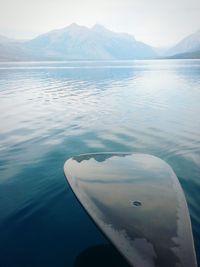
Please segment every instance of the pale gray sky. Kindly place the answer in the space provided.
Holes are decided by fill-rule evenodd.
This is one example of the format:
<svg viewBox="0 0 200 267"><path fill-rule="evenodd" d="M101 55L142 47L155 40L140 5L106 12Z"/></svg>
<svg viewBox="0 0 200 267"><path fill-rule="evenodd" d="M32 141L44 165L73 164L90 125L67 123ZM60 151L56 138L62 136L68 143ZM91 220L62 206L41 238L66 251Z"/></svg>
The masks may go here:
<svg viewBox="0 0 200 267"><path fill-rule="evenodd" d="M0 0L0 33L9 37L25 39L30 38L53 29L65 27L73 22L87 26L91 26L96 23L101 24L110 29L115 31L126 32L134 35L136 39L147 43L154 46L170 46L189 34L194 32L200 29L200 0Z"/></svg>

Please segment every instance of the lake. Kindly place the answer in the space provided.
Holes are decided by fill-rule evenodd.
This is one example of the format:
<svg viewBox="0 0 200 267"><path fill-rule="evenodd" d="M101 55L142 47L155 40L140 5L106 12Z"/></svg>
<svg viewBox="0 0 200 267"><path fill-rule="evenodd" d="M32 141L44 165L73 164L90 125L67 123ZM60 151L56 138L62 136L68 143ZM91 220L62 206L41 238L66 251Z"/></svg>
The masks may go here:
<svg viewBox="0 0 200 267"><path fill-rule="evenodd" d="M148 61L90 61L14 63L0 63L0 251L0 266L5 267L36 267L107 266L100 261L106 258L108 266L126 266L125 263L94 224L77 201L66 181L63 171L64 162L74 155L91 152L131 152L152 154L164 160L172 166L183 188L189 208L192 224L198 262L200 262L200 60L150 60ZM109 255L112 255L112 263L109 262Z"/></svg>

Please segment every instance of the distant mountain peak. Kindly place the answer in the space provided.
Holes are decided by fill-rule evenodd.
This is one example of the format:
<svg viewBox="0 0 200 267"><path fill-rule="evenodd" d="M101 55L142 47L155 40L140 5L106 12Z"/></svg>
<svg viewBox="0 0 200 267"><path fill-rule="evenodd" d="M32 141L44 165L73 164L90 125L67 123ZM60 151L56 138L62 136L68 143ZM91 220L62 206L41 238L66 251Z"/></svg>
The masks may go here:
<svg viewBox="0 0 200 267"><path fill-rule="evenodd" d="M172 56L177 54L181 54L190 52L199 51L200 49L200 30L199 30L194 33L189 35L184 38L177 44L173 47L167 52L167 56Z"/></svg>
<svg viewBox="0 0 200 267"><path fill-rule="evenodd" d="M65 28L65 29L69 29L76 30L77 28L80 29L81 28L85 28L85 26L82 26L76 23L72 23L66 27Z"/></svg>
<svg viewBox="0 0 200 267"><path fill-rule="evenodd" d="M83 60L102 60L117 59L115 60L124 59L143 59L156 57L156 54L151 47L135 40L133 36L123 33L114 32L97 23L91 28L73 23L62 29L57 29L41 35L20 45L20 52L18 48L16 52L24 53L24 57L28 52L28 57L40 59L63 60L70 60L74 59ZM2 52L2 57L5 58L5 52ZM9 49L5 46L4 46L4 51ZM8 56L10 57L8 50ZM1 50L0 55L1 57Z"/></svg>
<svg viewBox="0 0 200 267"><path fill-rule="evenodd" d="M98 24L95 24L92 28L92 30L99 31L110 31L107 29L102 25L97 23Z"/></svg>
<svg viewBox="0 0 200 267"><path fill-rule="evenodd" d="M76 23L71 23L71 24L67 26L63 29L68 30L74 31L84 29L89 29L85 26L83 26Z"/></svg>
<svg viewBox="0 0 200 267"><path fill-rule="evenodd" d="M57 29L56 32L59 36L62 36L64 34L77 35L81 34L80 35L84 33L89 31L89 28L85 26L80 25L76 23L73 23L61 29Z"/></svg>
<svg viewBox="0 0 200 267"><path fill-rule="evenodd" d="M77 27L81 26L74 22L69 25L67 26L70 27Z"/></svg>

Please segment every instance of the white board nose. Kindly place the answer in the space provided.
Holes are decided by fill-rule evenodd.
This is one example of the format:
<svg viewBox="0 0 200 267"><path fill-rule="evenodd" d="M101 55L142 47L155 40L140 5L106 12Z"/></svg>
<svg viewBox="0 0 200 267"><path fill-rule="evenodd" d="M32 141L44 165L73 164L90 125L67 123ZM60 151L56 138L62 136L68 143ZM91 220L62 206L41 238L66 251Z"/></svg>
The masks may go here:
<svg viewBox="0 0 200 267"><path fill-rule="evenodd" d="M68 181L73 191L83 206L94 221L107 237L133 267L197 267L192 233L190 219L186 202L182 189L176 176L171 167L164 161L154 156L143 154L119 153L100 153L96 154L86 154L74 157L65 162L64 171Z"/></svg>

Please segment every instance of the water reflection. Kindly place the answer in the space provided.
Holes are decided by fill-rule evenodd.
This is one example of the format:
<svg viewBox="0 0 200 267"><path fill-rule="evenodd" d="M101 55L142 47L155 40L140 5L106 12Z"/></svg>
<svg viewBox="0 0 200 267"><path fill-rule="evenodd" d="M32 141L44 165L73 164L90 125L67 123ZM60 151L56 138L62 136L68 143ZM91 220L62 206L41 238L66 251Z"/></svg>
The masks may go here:
<svg viewBox="0 0 200 267"><path fill-rule="evenodd" d="M156 155L169 163L175 171L183 187L189 206L193 227L197 256L200 257L200 214L199 210L200 196L200 181L199 177L200 163L200 74L200 60L160 60L159 61L91 62L58 62L0 63L0 219L0 230L1 234L0 251L1 265L6 266L53 267L57 266L61 267L72 266L75 257L87 248L99 243L106 243L105 239L88 218L77 203L66 182L63 173L63 165L66 159L82 153L108 151L131 151Z"/></svg>
<svg viewBox="0 0 200 267"><path fill-rule="evenodd" d="M187 207L184 196L176 176L170 167L163 161L153 156L143 154L117 153L91 154L74 157L66 162L64 170L72 189L82 204L100 228L133 266L137 267L146 266L174 267L178 266L185 267L195 267L196 265L194 248L190 222Z"/></svg>
<svg viewBox="0 0 200 267"><path fill-rule="evenodd" d="M95 153L97 154L91 153L93 154L85 154L77 156L74 156L73 159L74 160L78 162L79 163L80 163L85 160L95 159L95 161L100 162L102 162L114 156L116 154L114 153ZM124 157L130 154L126 153L121 152L123 153L118 153L117 156L120 157Z"/></svg>

